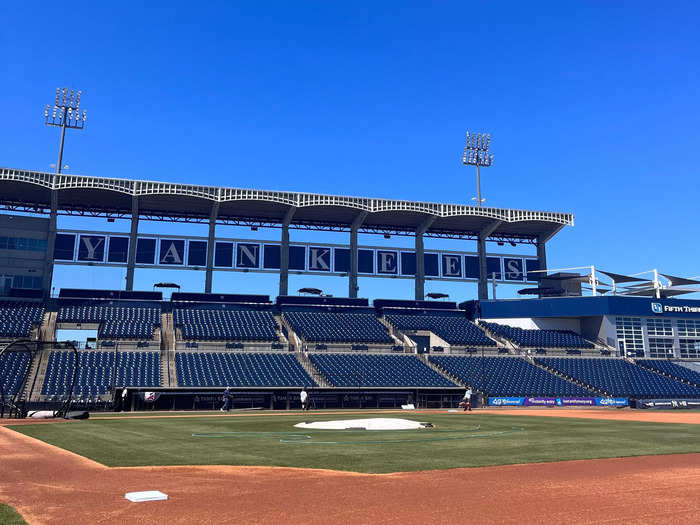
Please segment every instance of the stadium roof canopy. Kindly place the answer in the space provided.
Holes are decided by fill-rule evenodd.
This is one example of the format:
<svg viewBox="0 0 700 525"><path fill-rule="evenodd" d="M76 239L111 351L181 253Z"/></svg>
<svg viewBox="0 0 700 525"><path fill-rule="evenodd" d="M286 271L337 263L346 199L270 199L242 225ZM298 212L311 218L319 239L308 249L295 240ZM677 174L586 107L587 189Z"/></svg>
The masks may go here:
<svg viewBox="0 0 700 525"><path fill-rule="evenodd" d="M38 213L50 213L52 189L56 191L57 212L61 214L131 218L132 206L137 197L139 217L146 219L179 222L208 222L217 203L217 223L250 226L280 226L293 208L290 227L294 228L339 231L349 231L357 216L362 216L360 232L413 235L417 229L428 226L425 236L474 239L482 232L488 232L488 239L527 242L548 239L566 225L574 225L574 215L569 213L522 210L410 201L220 187L47 173L6 168L0 168L0 207L11 210Z"/></svg>

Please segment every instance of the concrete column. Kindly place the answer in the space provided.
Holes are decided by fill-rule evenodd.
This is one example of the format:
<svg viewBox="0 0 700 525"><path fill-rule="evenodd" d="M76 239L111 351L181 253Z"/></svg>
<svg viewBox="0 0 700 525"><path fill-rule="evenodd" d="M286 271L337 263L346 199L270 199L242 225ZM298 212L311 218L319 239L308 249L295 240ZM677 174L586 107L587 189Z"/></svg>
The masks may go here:
<svg viewBox="0 0 700 525"><path fill-rule="evenodd" d="M433 216L428 218L416 229L415 241L416 272L414 281L415 287L415 301L424 300L425 275L424 256L424 248L423 235L430 227L436 218Z"/></svg>
<svg viewBox="0 0 700 525"><path fill-rule="evenodd" d="M54 257L57 228L57 190L51 190L51 200L46 252L43 279L43 284L45 296L48 297L51 292L54 268Z"/></svg>
<svg viewBox="0 0 700 525"><path fill-rule="evenodd" d="M279 291L279 295L282 296L288 295L289 260L289 246L290 242L289 233L289 226L297 207L290 207L286 213L282 223L282 230L280 250L280 270Z"/></svg>
<svg viewBox="0 0 700 525"><path fill-rule="evenodd" d="M131 226L129 240L129 248L127 264L126 285L126 291L132 291L134 283L135 263L136 250L138 234L139 216L139 202L137 196L132 196L132 209Z"/></svg>
<svg viewBox="0 0 700 525"><path fill-rule="evenodd" d="M215 240L215 231L219 208L219 203L215 202L212 206L210 212L208 236L206 268L205 273L205 293L211 293L212 289L214 256Z"/></svg>
<svg viewBox="0 0 700 525"><path fill-rule="evenodd" d="M545 242L540 235L537 242L537 257L539 268L540 270L544 270L547 268L546 247L546 240ZM544 276L544 273L539 273L536 275Z"/></svg>
<svg viewBox="0 0 700 525"><path fill-rule="evenodd" d="M349 298L357 298L359 289L358 282L358 231L367 216L367 211L360 213L355 219L351 225L350 238L349 284Z"/></svg>
<svg viewBox="0 0 700 525"><path fill-rule="evenodd" d="M477 248L479 263L478 300L488 300L488 284L487 265L486 240L503 222L497 220L490 223L479 232L477 243Z"/></svg>

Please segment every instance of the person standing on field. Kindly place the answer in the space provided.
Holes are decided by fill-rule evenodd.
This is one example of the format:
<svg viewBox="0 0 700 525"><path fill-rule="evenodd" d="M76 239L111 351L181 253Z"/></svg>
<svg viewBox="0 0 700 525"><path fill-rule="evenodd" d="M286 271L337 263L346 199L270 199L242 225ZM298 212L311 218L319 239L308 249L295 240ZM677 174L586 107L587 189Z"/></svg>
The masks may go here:
<svg viewBox="0 0 700 525"><path fill-rule="evenodd" d="M464 396L460 405L463 409L465 411L472 411L471 404L472 389L468 388L465 392Z"/></svg>
<svg viewBox="0 0 700 525"><path fill-rule="evenodd" d="M303 388L300 394L300 397L302 409L304 411L308 410L308 392L306 391L306 387L303 387Z"/></svg>
<svg viewBox="0 0 700 525"><path fill-rule="evenodd" d="M228 412L230 408L230 398L231 396L229 387L226 387L226 388L223 394L223 407L219 410Z"/></svg>

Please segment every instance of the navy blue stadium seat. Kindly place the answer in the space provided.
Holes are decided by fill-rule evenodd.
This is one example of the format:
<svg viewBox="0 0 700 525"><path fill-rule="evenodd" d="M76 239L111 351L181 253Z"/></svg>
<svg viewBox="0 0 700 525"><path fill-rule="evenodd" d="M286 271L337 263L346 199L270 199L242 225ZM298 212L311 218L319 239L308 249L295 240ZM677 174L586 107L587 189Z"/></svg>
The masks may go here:
<svg viewBox="0 0 700 525"><path fill-rule="evenodd" d="M59 307L57 318L57 323L82 323L99 324L98 335L99 339L152 339L154 327L160 325L161 307L158 302L138 301L101 301L95 300L78 302L74 304L64 304Z"/></svg>
<svg viewBox="0 0 700 525"><path fill-rule="evenodd" d="M474 357L452 356L429 356L430 361L434 363L450 374L473 387L484 391L488 396L534 396L557 397L591 397L593 393L585 388L556 376L519 357Z"/></svg>
<svg viewBox="0 0 700 525"><path fill-rule="evenodd" d="M183 339L187 340L212 341L241 341L274 342L279 340L277 333L277 325L270 307L259 307L243 305L219 303L178 303L173 310L175 327L181 327Z"/></svg>
<svg viewBox="0 0 700 525"><path fill-rule="evenodd" d="M0 356L0 382L5 398L13 396L18 392L30 362L30 354L27 352L10 352Z"/></svg>
<svg viewBox="0 0 700 525"><path fill-rule="evenodd" d="M187 387L216 387L220 386L243 387L291 387L316 386L316 384L292 353L246 353L224 352L179 352L175 354L176 362L176 371L179 385Z"/></svg>
<svg viewBox="0 0 700 525"><path fill-rule="evenodd" d="M429 330L451 345L480 346L493 347L497 344L485 334L482 329L466 318L464 311L420 310L399 309L385 309L384 314L387 320L398 330Z"/></svg>
<svg viewBox="0 0 700 525"><path fill-rule="evenodd" d="M291 308L283 310L283 315L295 332L307 342L332 343L357 343L391 344L394 342L387 329L377 318L373 309L363 309L319 307L315 308L297 309Z"/></svg>
<svg viewBox="0 0 700 525"><path fill-rule="evenodd" d="M566 330L536 329L526 329L493 323L486 322L482 322L482 325L495 334L508 340L522 347L543 348L549 348L590 349L595 348L593 344L572 331Z"/></svg>
<svg viewBox="0 0 700 525"><path fill-rule="evenodd" d="M43 315L44 309L44 303L16 301L0 301L0 337L11 338L29 337L32 326L40 323Z"/></svg>
<svg viewBox="0 0 700 525"><path fill-rule="evenodd" d="M121 386L140 387L154 387L161 386L160 365L160 356L158 352L118 352L115 367L115 351L79 351L79 368L74 391L75 395L102 395L108 393L112 388ZM51 351L45 378L42 388L42 395L64 395L68 393L74 369L74 352L58 351Z"/></svg>
<svg viewBox="0 0 700 525"><path fill-rule="evenodd" d="M700 386L700 373L675 363L667 360L651 359L641 359L636 361L640 366L662 374L688 382L696 386Z"/></svg>
<svg viewBox="0 0 700 525"><path fill-rule="evenodd" d="M650 371L619 358L536 358L537 362L564 375L575 379L611 395L638 398L661 398L700 397L700 388L693 387Z"/></svg>
<svg viewBox="0 0 700 525"><path fill-rule="evenodd" d="M455 387L456 385L436 372L418 359L416 355L374 354L359 354L309 353L310 360L335 387Z"/></svg>

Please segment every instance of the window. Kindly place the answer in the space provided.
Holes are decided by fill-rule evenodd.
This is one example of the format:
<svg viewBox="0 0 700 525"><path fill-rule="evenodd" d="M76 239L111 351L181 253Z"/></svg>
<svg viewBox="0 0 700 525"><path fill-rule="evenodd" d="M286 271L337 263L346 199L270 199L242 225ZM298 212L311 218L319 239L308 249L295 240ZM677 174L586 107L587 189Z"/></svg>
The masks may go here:
<svg viewBox="0 0 700 525"><path fill-rule="evenodd" d="M700 359L700 339L680 339L680 358Z"/></svg>
<svg viewBox="0 0 700 525"><path fill-rule="evenodd" d="M700 321L681 319L677 321L678 327L679 337L700 337Z"/></svg>
<svg viewBox="0 0 700 525"><path fill-rule="evenodd" d="M653 358L667 358L673 356L673 346L674 342L673 338L667 338L649 337L649 356Z"/></svg>
<svg viewBox="0 0 700 525"><path fill-rule="evenodd" d="M672 324L670 319L656 319L652 318L647 320L647 331L649 336L667 336L672 337L673 333Z"/></svg>
<svg viewBox="0 0 700 525"><path fill-rule="evenodd" d="M15 250L42 251L46 251L46 240L15 237L0 236L0 249Z"/></svg>
<svg viewBox="0 0 700 525"><path fill-rule="evenodd" d="M626 317L615 317L618 341L623 341L625 350L628 355L644 356L644 342L640 318Z"/></svg>

